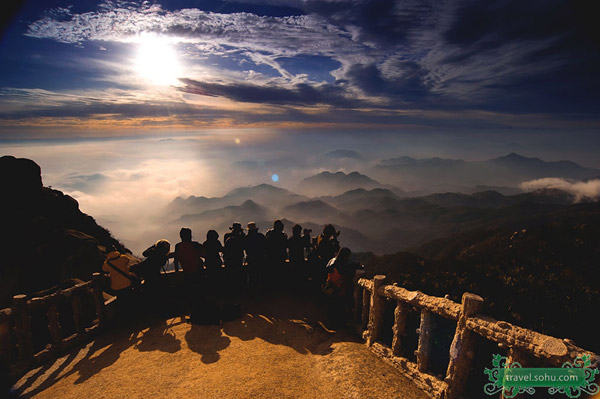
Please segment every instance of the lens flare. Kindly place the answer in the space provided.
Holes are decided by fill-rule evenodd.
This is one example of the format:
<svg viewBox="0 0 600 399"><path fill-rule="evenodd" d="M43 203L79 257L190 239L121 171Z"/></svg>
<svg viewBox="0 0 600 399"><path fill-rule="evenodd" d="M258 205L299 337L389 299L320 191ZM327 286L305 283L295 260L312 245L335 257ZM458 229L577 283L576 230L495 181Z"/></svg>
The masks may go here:
<svg viewBox="0 0 600 399"><path fill-rule="evenodd" d="M273 182L277 182L279 180L279 176L277 174L273 174L272 173L271 178Z"/></svg>

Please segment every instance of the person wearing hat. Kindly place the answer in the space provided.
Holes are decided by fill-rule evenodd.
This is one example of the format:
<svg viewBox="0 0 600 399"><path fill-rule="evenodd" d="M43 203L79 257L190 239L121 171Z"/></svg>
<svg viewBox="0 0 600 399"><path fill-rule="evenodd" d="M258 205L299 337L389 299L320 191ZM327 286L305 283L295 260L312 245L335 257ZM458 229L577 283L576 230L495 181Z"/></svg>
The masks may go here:
<svg viewBox="0 0 600 399"><path fill-rule="evenodd" d="M230 228L231 231L224 236L224 257L225 265L229 272L234 273L238 273L241 269L244 257L244 245L245 235L239 222L234 222Z"/></svg>
<svg viewBox="0 0 600 399"><path fill-rule="evenodd" d="M255 285L264 279L264 272L266 259L266 239L264 235L258 231L259 229L254 221L247 224L247 235L245 241L245 247L248 278L250 284Z"/></svg>

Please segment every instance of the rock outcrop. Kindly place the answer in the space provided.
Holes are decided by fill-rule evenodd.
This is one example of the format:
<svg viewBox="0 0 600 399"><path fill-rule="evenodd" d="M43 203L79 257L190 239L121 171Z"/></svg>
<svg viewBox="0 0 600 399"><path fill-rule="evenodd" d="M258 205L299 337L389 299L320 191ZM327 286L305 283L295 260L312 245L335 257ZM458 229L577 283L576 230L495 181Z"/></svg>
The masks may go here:
<svg viewBox="0 0 600 399"><path fill-rule="evenodd" d="M6 306L12 295L19 293L27 294L61 285L66 280L72 278L88 280L92 273L100 270L107 247L113 245L122 252L130 253L125 247L111 236L110 232L98 225L93 218L80 211L78 202L73 198L59 191L43 186L40 167L33 160L4 156L0 160L0 184L2 191L0 198L0 218L1 222L0 245L2 256L0 263L0 307Z"/></svg>

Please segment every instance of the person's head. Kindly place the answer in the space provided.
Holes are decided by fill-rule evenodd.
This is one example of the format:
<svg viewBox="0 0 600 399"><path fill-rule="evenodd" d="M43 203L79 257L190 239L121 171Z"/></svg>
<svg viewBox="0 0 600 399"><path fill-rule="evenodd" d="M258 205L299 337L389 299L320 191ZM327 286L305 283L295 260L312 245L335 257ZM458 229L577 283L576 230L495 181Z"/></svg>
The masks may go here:
<svg viewBox="0 0 600 399"><path fill-rule="evenodd" d="M241 225L239 222L234 222L230 228L228 229L232 230L233 233L238 233L243 232Z"/></svg>
<svg viewBox="0 0 600 399"><path fill-rule="evenodd" d="M276 231L282 232L284 228L284 225L282 221L280 220L275 220L273 224L273 229Z"/></svg>
<svg viewBox="0 0 600 399"><path fill-rule="evenodd" d="M183 227L180 231L180 237L182 241L191 241L192 239L192 232L190 228Z"/></svg>
<svg viewBox="0 0 600 399"><path fill-rule="evenodd" d="M259 228L257 226L255 222L250 222L247 224L247 228L248 234L253 234L257 232Z"/></svg>
<svg viewBox="0 0 600 399"><path fill-rule="evenodd" d="M351 250L350 249L346 247L342 247L338 252L336 256L337 261L346 262L349 260L351 254Z"/></svg>
<svg viewBox="0 0 600 399"><path fill-rule="evenodd" d="M297 224L293 226L292 231L294 236L300 236L302 231L302 226L298 224Z"/></svg>
<svg viewBox="0 0 600 399"><path fill-rule="evenodd" d="M218 240L219 236L219 234L214 230L209 230L206 235L207 240L211 241L214 240Z"/></svg>
<svg viewBox="0 0 600 399"><path fill-rule="evenodd" d="M327 224L326 226L325 224L323 231L323 235L328 237L337 235L336 234L336 232L335 227L331 224Z"/></svg>
<svg viewBox="0 0 600 399"><path fill-rule="evenodd" d="M303 235L306 236L310 237L310 236L312 232L312 230L310 229L303 229Z"/></svg>
<svg viewBox="0 0 600 399"><path fill-rule="evenodd" d="M156 242L155 245L156 248L162 252L160 253L168 254L170 250L170 245L169 241L165 239L161 239Z"/></svg>

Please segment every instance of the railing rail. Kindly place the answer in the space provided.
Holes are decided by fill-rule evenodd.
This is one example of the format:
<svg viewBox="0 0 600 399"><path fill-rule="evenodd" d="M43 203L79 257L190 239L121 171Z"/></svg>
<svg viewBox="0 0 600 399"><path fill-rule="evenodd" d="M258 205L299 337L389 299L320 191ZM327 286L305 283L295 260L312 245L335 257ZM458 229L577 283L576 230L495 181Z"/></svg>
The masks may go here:
<svg viewBox="0 0 600 399"><path fill-rule="evenodd" d="M0 309L0 361L4 364L4 368L9 370L11 379L15 380L32 368L41 364L83 340L104 324L106 315L104 299L102 294L103 276L99 273L93 273L93 280L40 297L35 297L28 299L26 295L14 295L11 308ZM50 337L50 342L41 350L34 352L34 339L31 322L31 312L41 310L45 313L47 321L47 332ZM75 332L63 338L63 329L60 323L61 317L57 304L60 299L70 301ZM82 302L82 295L92 294L94 301L94 315L86 315ZM93 318L92 325L88 327L84 326L86 317Z"/></svg>
<svg viewBox="0 0 600 399"><path fill-rule="evenodd" d="M381 275L374 276L372 280L362 278L364 271L359 271L355 280L354 303L354 321L359 333L374 352L383 357L405 372L422 389L435 398L452 399L459 398L464 394L471 365L475 352L475 339L477 335L496 343L501 348L508 350L509 362L521 360L525 354L534 356L544 362L558 366L583 355L589 355L593 365L600 364L600 356L575 345L569 340L559 339L479 314L484 302L480 296L469 293L464 293L460 304L449 299L427 295L418 291L411 291L393 284L386 284L386 277ZM432 336L432 314L458 322L449 352L449 361L445 377L442 379L428 373ZM417 363L401 356L407 317L411 306L420 311L420 325L417 331L419 335L418 347L415 352ZM393 337L390 348L377 341L381 339L385 299L397 301L394 313Z"/></svg>

